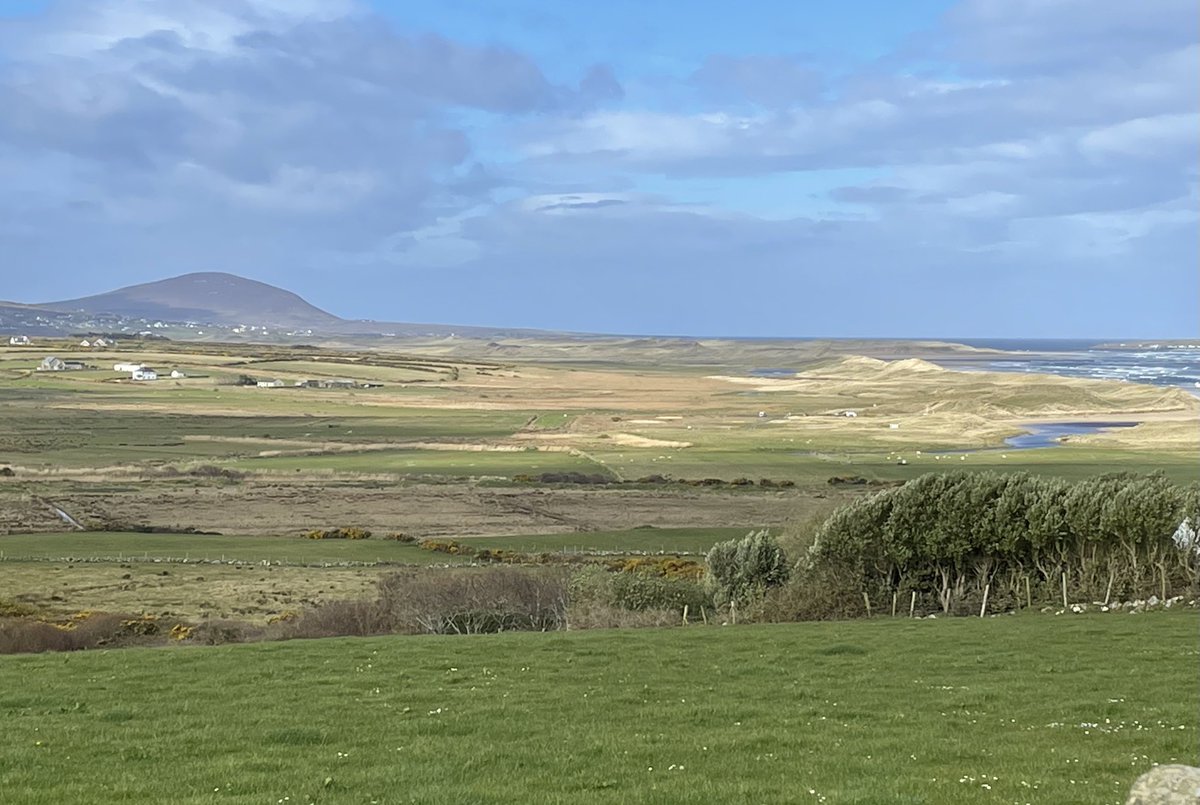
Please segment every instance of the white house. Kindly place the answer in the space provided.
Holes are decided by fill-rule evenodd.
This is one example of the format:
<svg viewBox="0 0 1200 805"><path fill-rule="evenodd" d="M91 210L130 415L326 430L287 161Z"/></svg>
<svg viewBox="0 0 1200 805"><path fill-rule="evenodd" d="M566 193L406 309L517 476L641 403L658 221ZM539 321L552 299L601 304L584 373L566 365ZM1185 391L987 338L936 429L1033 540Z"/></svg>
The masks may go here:
<svg viewBox="0 0 1200 805"><path fill-rule="evenodd" d="M133 371L131 376L133 381L153 381L158 379L158 375L155 370L147 367L143 367Z"/></svg>
<svg viewBox="0 0 1200 805"><path fill-rule="evenodd" d="M82 347L92 347L92 342L88 339L84 339L78 344Z"/></svg>
<svg viewBox="0 0 1200 805"><path fill-rule="evenodd" d="M141 363L123 362L113 364L113 370L117 372L134 372L145 369L145 365Z"/></svg>
<svg viewBox="0 0 1200 805"><path fill-rule="evenodd" d="M108 339L102 337L92 340L92 348L104 348L109 347L114 345L114 343Z"/></svg>
<svg viewBox="0 0 1200 805"><path fill-rule="evenodd" d="M842 412L842 416L852 418L858 417L858 413L855 411L848 410Z"/></svg>
<svg viewBox="0 0 1200 805"><path fill-rule="evenodd" d="M29 337L24 335L16 335L10 337L8 341L9 345L16 346L27 346L31 344Z"/></svg>
<svg viewBox="0 0 1200 805"><path fill-rule="evenodd" d="M46 356L38 367L36 371L63 371L67 368L65 362L60 358L52 356Z"/></svg>
<svg viewBox="0 0 1200 805"><path fill-rule="evenodd" d="M187 377L185 373L177 369L171 371L170 376L173 379L183 379Z"/></svg>
<svg viewBox="0 0 1200 805"><path fill-rule="evenodd" d="M285 386L285 383L281 380L274 379L270 380L260 380L255 384L260 388L280 388Z"/></svg>

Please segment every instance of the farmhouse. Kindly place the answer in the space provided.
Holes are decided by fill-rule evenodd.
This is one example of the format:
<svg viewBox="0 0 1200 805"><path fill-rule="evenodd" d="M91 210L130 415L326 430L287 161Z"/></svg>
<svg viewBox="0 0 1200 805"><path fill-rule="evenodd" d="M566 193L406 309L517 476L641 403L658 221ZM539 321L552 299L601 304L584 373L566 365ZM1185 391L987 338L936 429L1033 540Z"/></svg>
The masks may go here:
<svg viewBox="0 0 1200 805"><path fill-rule="evenodd" d="M171 371L170 376L173 379L183 379L187 377L185 373L177 369Z"/></svg>
<svg viewBox="0 0 1200 805"><path fill-rule="evenodd" d="M65 371L67 367L65 361L57 357L51 356L46 356L37 368L37 371Z"/></svg>
<svg viewBox="0 0 1200 805"><path fill-rule="evenodd" d="M9 338L8 343L12 346L25 346L30 345L31 342L28 336L22 335L14 335Z"/></svg>
<svg viewBox="0 0 1200 805"><path fill-rule="evenodd" d="M344 379L336 379L330 380L322 381L321 386L323 388L338 389L355 388L359 385L355 381Z"/></svg>
<svg viewBox="0 0 1200 805"><path fill-rule="evenodd" d="M854 418L858 416L858 412L850 410L846 410L840 414L845 417Z"/></svg>
<svg viewBox="0 0 1200 805"><path fill-rule="evenodd" d="M303 379L295 381L294 386L300 388L320 388L320 381L312 379Z"/></svg>
<svg viewBox="0 0 1200 805"><path fill-rule="evenodd" d="M144 364L140 363L126 362L118 362L113 365L113 370L117 372L135 372L146 368Z"/></svg>
<svg viewBox="0 0 1200 805"><path fill-rule="evenodd" d="M256 382L256 386L260 388L280 388L285 386L285 384L282 380L274 379L268 380L260 380Z"/></svg>
<svg viewBox="0 0 1200 805"><path fill-rule="evenodd" d="M133 381L154 381L158 379L158 374L153 368L143 367L133 371L131 376Z"/></svg>

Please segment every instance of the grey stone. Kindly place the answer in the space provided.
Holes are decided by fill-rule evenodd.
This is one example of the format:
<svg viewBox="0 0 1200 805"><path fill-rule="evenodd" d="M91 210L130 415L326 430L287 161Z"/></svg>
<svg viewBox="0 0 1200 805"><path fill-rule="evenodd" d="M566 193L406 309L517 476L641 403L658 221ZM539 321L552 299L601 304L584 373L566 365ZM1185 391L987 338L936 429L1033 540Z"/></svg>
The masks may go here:
<svg viewBox="0 0 1200 805"><path fill-rule="evenodd" d="M1137 779L1131 789L1126 805L1200 805L1200 768L1183 765L1161 765L1150 770Z"/></svg>

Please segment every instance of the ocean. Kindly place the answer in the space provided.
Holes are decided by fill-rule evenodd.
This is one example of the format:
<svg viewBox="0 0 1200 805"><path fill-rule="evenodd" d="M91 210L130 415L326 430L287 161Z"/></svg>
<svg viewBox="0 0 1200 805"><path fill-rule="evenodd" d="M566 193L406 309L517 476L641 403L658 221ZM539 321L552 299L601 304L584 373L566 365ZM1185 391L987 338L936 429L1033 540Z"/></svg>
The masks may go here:
<svg viewBox="0 0 1200 805"><path fill-rule="evenodd" d="M953 361L957 368L977 368L997 371L1057 374L1062 376L1107 379L1183 388L1200 395L1200 345L1162 344L1149 344L1135 348L1115 348L1087 341L1007 340L962 340L958 341L972 347L1007 350L1013 355L1000 358L994 357Z"/></svg>

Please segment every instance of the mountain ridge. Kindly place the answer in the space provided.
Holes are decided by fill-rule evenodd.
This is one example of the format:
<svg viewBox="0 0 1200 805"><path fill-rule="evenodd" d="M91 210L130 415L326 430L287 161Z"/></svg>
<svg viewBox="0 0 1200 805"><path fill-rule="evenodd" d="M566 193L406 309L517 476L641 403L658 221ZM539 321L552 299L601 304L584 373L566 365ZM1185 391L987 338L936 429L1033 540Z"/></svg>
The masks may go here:
<svg viewBox="0 0 1200 805"><path fill-rule="evenodd" d="M161 280L128 286L99 294L61 301L42 303L35 307L54 311L116 314L129 317L176 322L185 321L219 325L253 324L280 327L318 328L344 325L346 321L311 304L295 293L266 283L223 272L194 272Z"/></svg>

